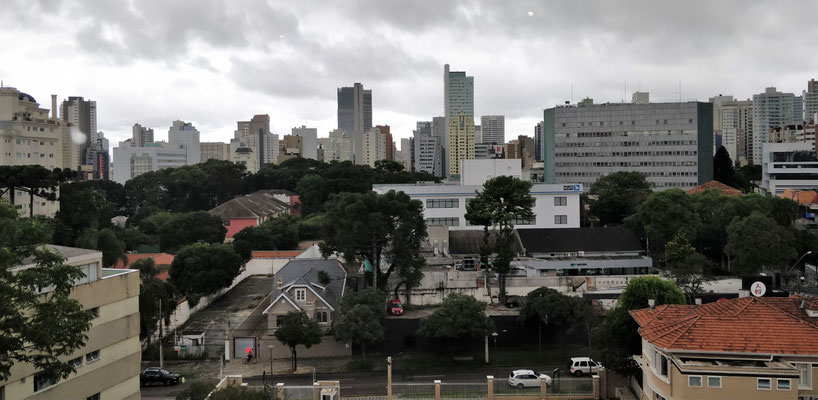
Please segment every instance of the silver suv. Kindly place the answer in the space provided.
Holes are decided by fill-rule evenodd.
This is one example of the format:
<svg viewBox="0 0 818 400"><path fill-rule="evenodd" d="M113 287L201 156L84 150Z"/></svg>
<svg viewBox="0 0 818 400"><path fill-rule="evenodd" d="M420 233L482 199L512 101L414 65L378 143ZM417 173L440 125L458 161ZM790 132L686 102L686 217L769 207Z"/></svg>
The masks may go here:
<svg viewBox="0 0 818 400"><path fill-rule="evenodd" d="M574 357L576 358L571 358L570 373L576 376L580 376L583 374L591 374L596 371L603 369L605 368L600 364L588 357Z"/></svg>

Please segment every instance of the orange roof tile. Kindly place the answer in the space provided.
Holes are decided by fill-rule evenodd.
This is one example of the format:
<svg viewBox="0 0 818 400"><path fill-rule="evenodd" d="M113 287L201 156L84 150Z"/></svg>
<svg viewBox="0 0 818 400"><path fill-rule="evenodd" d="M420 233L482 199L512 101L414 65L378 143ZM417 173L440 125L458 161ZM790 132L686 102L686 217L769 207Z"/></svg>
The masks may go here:
<svg viewBox="0 0 818 400"><path fill-rule="evenodd" d="M274 251L251 251L251 258L294 258L301 254L304 250L276 250Z"/></svg>
<svg viewBox="0 0 818 400"><path fill-rule="evenodd" d="M151 258L157 266L173 264L174 256L166 253L138 253L134 254L128 253L130 254L126 254L128 260L127 264L123 264L122 260L119 260L115 268L129 268L135 262L142 259Z"/></svg>
<svg viewBox="0 0 818 400"><path fill-rule="evenodd" d="M725 184L721 182L713 180L704 184L697 186L686 191L687 195L703 192L709 190L716 190L727 196L734 196L741 195L741 191Z"/></svg>
<svg viewBox="0 0 818 400"><path fill-rule="evenodd" d="M783 198L788 198L801 204L813 204L818 203L818 192L814 191L800 191L792 189L786 189L784 193L780 196Z"/></svg>
<svg viewBox="0 0 818 400"><path fill-rule="evenodd" d="M663 305L650 309L636 310L629 312L640 326L639 332L645 340L659 347L671 350L775 354L818 354L818 317L810 317L805 310L818 310L818 299L796 296L786 298L762 298L748 297L694 306L686 305Z"/></svg>

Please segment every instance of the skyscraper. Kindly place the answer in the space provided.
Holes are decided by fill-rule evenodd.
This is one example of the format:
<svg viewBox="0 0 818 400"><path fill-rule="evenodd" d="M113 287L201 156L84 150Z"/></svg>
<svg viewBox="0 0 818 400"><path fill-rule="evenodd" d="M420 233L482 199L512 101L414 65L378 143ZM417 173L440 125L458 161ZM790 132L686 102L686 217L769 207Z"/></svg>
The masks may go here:
<svg viewBox="0 0 818 400"><path fill-rule="evenodd" d="M300 127L295 127L291 130L292 135L298 136L302 138L302 148L301 157L317 160L317 128L307 128L304 124Z"/></svg>
<svg viewBox="0 0 818 400"><path fill-rule="evenodd" d="M149 144L154 143L154 131L152 128L142 127L139 123L135 123L132 129L132 147L145 147Z"/></svg>
<svg viewBox="0 0 818 400"><path fill-rule="evenodd" d="M237 130L235 133L235 139L237 139L253 150L257 158L258 168L261 168L264 164L273 163L277 160L279 151L278 136L270 133L270 118L268 114L254 115L250 121L237 121Z"/></svg>
<svg viewBox="0 0 818 400"><path fill-rule="evenodd" d="M363 159L361 154L362 144L362 136L364 132L368 132L372 127L372 95L371 90L364 90L362 83L354 83L353 87L342 87L337 89L338 109L338 129L342 129L346 135L352 138L353 146L353 155L357 164L363 164Z"/></svg>
<svg viewBox="0 0 818 400"><path fill-rule="evenodd" d="M460 160L474 157L474 80L472 76L468 76L462 71L450 71L449 64L444 64L444 116L446 120L448 148L448 171L450 175L460 173Z"/></svg>
<svg viewBox="0 0 818 400"><path fill-rule="evenodd" d="M767 142L768 135L771 128L793 123L795 94L778 92L775 87L770 87L765 89L764 93L753 95L753 105L752 158L751 160L753 164L759 165L762 160L761 148L763 143Z"/></svg>
<svg viewBox="0 0 818 400"><path fill-rule="evenodd" d="M752 159L753 149L753 145L751 140L753 119L753 103L750 99L742 101L730 101L721 104L719 112L721 119L720 124L722 135L722 144L727 150L734 162L740 165L745 165Z"/></svg>
<svg viewBox="0 0 818 400"><path fill-rule="evenodd" d="M543 123L541 120L534 128L534 132L535 160L542 163L543 159L542 155L543 153L542 145L543 147Z"/></svg>
<svg viewBox="0 0 818 400"><path fill-rule="evenodd" d="M197 164L201 162L201 152L200 133L192 124L184 121L177 120L172 122L172 126L169 128L168 139L171 146L178 149L184 149L188 165L193 164Z"/></svg>
<svg viewBox="0 0 818 400"><path fill-rule="evenodd" d="M417 124L417 129L413 131L412 150L414 170L419 172L423 171L435 176L443 176L443 156L442 137L433 135L433 122L429 121L419 121Z"/></svg>
<svg viewBox="0 0 818 400"><path fill-rule="evenodd" d="M808 81L807 90L802 92L802 116L801 121L808 122L815 119L815 113L818 112L818 81L812 79Z"/></svg>
<svg viewBox="0 0 818 400"><path fill-rule="evenodd" d="M482 138L481 143L491 144L493 143L500 144L505 143L505 132L504 115L488 115L486 116L481 116Z"/></svg>
<svg viewBox="0 0 818 400"><path fill-rule="evenodd" d="M97 118L96 101L86 100L83 97L71 96L61 104L61 113L62 119L70 123L74 129L78 129L84 136L84 141L80 145L78 159L69 161L74 165L71 169L76 169L86 161L88 149L95 147L99 138L97 132Z"/></svg>

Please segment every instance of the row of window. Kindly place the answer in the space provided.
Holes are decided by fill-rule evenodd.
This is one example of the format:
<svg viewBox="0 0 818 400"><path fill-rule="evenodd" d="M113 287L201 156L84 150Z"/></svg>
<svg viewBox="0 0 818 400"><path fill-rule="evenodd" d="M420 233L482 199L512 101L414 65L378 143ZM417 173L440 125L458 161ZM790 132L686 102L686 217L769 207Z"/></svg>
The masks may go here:
<svg viewBox="0 0 818 400"><path fill-rule="evenodd" d="M17 152L16 154L15 152L16 158L32 158L32 153L24 153ZM39 153L39 157L42 158L46 158L46 155L43 153ZM13 153L9 152L8 151L5 155L9 157L11 157ZM51 153L48 158L53 158L55 154ZM34 158L38 158L38 153L33 153L34 154Z"/></svg>
<svg viewBox="0 0 818 400"><path fill-rule="evenodd" d="M426 208L459 208L459 199L426 199Z"/></svg>
<svg viewBox="0 0 818 400"><path fill-rule="evenodd" d="M652 130L630 131L604 132L597 132L555 133L555 138L559 139L563 138L580 137L610 137L621 136L625 137L630 136L640 136L685 135L692 136L697 135L697 130L693 129L683 129L679 130Z"/></svg>
<svg viewBox="0 0 818 400"><path fill-rule="evenodd" d="M442 225L446 226L453 227L459 226L459 218L455 217L449 218L427 218L426 221L427 225Z"/></svg>
<svg viewBox="0 0 818 400"><path fill-rule="evenodd" d="M605 126L605 121L598 121L598 123L595 121L590 121L586 122L580 122L580 127L589 126L594 126L595 122L599 126ZM655 120L657 125L662 121L662 124L668 124L668 119L660 119ZM625 125L625 121L621 120L620 119L619 124L621 126ZM688 123L693 123L693 119L688 117ZM631 125L636 125L636 121L631 119ZM566 123L564 121L561 125L562 127L566 127Z"/></svg>
<svg viewBox="0 0 818 400"><path fill-rule="evenodd" d="M627 147L642 146L684 146L697 145L697 142L692 140L672 140L668 141L652 141L644 142L634 141L612 142L600 142L596 141L592 142L565 142L555 143L555 148L591 147L612 147L623 146Z"/></svg>
<svg viewBox="0 0 818 400"><path fill-rule="evenodd" d="M696 166L696 162L692 161L631 161L627 162L605 161L571 161L567 162L556 162L554 166L561 167L662 167L673 166L677 167L686 166Z"/></svg>
<svg viewBox="0 0 818 400"><path fill-rule="evenodd" d="M32 144L37 145L41 145L45 146L46 142L41 140L23 139L15 139L15 144L19 145L21 144L25 144L27 145ZM12 140L13 139L5 139L4 142L10 144ZM54 147L54 142L50 140L49 144Z"/></svg>
<svg viewBox="0 0 818 400"><path fill-rule="evenodd" d="M45 378L42 374L35 374L33 378L34 393L50 387L56 383L53 380ZM84 356L85 360L85 364L89 364L99 360L100 358L100 350L96 350L88 353ZM69 365L73 368L76 369L83 366L83 356L81 356L68 361ZM88 398L90 399L94 398L93 396Z"/></svg>
<svg viewBox="0 0 818 400"><path fill-rule="evenodd" d="M615 157L619 156L628 157L644 157L683 156L697 156L698 154L696 150L684 151L675 150L677 151L647 151L609 152L569 152L555 153L555 157Z"/></svg>

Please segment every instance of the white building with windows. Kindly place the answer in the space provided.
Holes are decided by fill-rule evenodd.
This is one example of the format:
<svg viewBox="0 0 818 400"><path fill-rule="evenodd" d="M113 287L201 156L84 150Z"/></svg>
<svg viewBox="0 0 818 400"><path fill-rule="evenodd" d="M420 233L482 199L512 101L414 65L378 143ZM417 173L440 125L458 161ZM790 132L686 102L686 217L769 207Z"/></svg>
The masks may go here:
<svg viewBox="0 0 818 400"><path fill-rule="evenodd" d="M373 190L378 193L383 194L391 190L402 191L414 199L421 201L424 207L424 217L429 225L445 225L451 230L482 229L482 226L471 225L465 220L466 206L467 202L474 197L483 188L482 184L466 185L432 184L416 183L418 184L379 184L373 185ZM580 224L580 196L584 189L582 185L576 184L533 184L531 194L535 199L534 212L536 218L532 221L519 221L515 224L519 229L530 228L578 228Z"/></svg>
<svg viewBox="0 0 818 400"><path fill-rule="evenodd" d="M772 195L779 196L787 189L802 190L811 190L818 189L818 159L815 152L815 143L805 142L795 142L791 143L764 143L762 147L762 187Z"/></svg>

